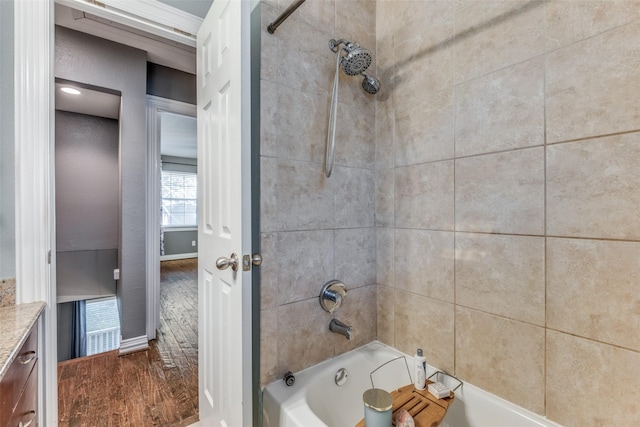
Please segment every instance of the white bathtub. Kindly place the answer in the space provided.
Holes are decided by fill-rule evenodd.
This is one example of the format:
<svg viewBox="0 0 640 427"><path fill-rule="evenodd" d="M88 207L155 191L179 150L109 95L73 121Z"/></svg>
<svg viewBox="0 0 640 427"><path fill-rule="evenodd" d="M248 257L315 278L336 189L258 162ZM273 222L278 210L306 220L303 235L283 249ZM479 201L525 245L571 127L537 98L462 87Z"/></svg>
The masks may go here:
<svg viewBox="0 0 640 427"><path fill-rule="evenodd" d="M266 386L263 392L263 427L354 427L363 417L362 393L371 387L370 373L379 366L399 356L405 356L410 367L412 362L412 357L376 341L357 349L309 368L296 374L295 384L289 388L281 379ZM470 384L466 383L456 391L456 398L441 426L446 427L561 427L551 421L491 394ZM410 382L406 366L402 358L386 365L376 372L373 379L376 388L382 388L391 391ZM341 368L345 368L349 375L345 384L341 386L335 384L335 374ZM451 379L450 388L458 383ZM434 371L433 367L428 367L430 373Z"/></svg>

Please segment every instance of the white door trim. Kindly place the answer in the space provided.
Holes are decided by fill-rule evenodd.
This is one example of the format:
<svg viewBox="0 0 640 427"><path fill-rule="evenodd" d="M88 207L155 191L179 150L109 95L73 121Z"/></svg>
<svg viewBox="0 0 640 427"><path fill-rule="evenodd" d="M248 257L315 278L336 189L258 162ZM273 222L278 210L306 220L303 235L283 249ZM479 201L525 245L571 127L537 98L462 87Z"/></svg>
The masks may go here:
<svg viewBox="0 0 640 427"><path fill-rule="evenodd" d="M147 100L147 150L148 154L147 171L147 191L146 198L147 224L146 253L147 299L147 317L146 324L147 338L151 340L156 338L156 331L159 326L160 313L159 309L160 299L160 237L159 233L161 221L160 210L161 199L160 194L161 188L160 181L161 167L160 124L158 113L163 111L195 117L197 113L195 105L169 99L148 95Z"/></svg>

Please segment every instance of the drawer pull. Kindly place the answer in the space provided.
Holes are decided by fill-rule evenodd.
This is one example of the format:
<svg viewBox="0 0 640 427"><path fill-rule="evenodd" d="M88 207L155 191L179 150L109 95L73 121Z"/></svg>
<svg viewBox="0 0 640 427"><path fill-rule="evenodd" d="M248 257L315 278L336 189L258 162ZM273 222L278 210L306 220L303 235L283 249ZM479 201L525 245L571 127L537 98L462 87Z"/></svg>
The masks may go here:
<svg viewBox="0 0 640 427"><path fill-rule="evenodd" d="M29 351L17 357L17 362L23 365L24 365L28 364L34 360L37 356L36 352L34 351Z"/></svg>
<svg viewBox="0 0 640 427"><path fill-rule="evenodd" d="M29 416L31 416L30 417L26 423L23 423L21 420L17 427L29 427L33 422L36 418L36 410L32 410L27 412L21 417L23 418Z"/></svg>

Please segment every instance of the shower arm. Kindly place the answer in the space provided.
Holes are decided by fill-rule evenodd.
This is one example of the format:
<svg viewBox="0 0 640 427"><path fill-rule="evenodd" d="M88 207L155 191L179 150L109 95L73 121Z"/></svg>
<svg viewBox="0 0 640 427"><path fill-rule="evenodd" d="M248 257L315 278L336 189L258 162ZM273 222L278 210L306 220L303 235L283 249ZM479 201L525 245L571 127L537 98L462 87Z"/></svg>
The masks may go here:
<svg viewBox="0 0 640 427"><path fill-rule="evenodd" d="M347 40L343 39L336 40L332 38L329 42L329 47L332 52L336 53L339 51L340 47L341 44L348 45L352 43Z"/></svg>

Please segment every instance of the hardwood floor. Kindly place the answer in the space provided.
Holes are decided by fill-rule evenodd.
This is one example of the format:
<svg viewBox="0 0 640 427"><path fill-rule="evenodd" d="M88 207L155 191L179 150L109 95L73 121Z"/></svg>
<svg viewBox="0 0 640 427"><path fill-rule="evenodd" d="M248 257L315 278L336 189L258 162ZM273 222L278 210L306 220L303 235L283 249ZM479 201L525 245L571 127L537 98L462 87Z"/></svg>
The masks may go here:
<svg viewBox="0 0 640 427"><path fill-rule="evenodd" d="M58 367L59 407L59 426L188 426L198 420L197 285L197 259L161 262L161 319L156 341L150 341L148 350L119 357L117 351L110 352L60 363Z"/></svg>

